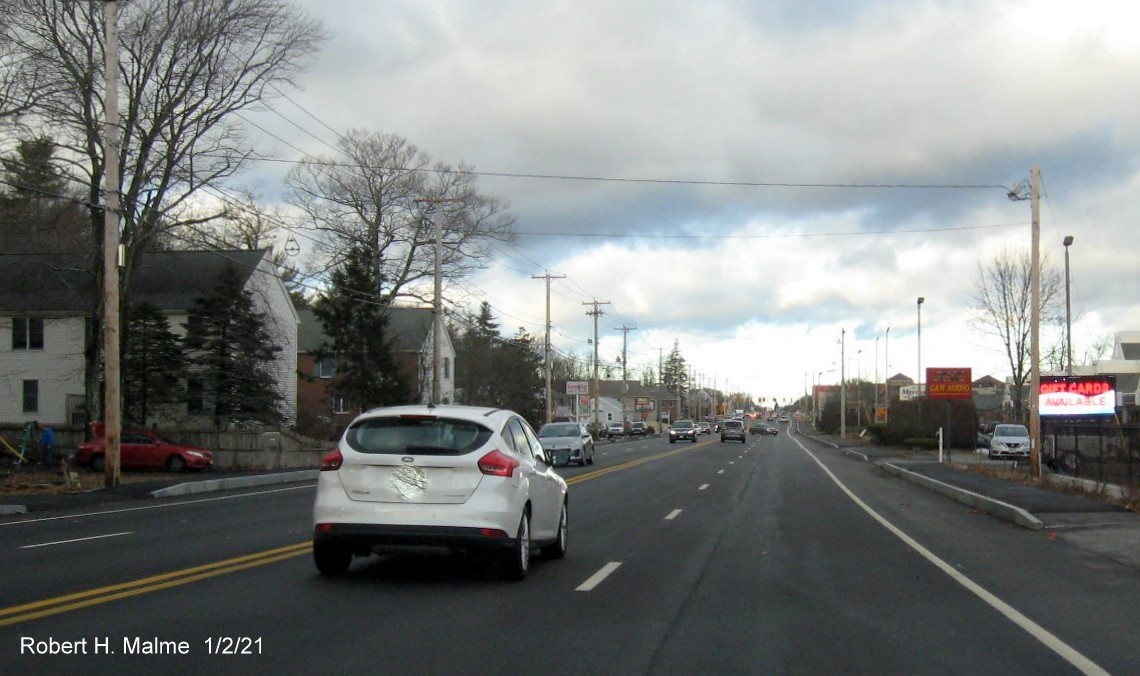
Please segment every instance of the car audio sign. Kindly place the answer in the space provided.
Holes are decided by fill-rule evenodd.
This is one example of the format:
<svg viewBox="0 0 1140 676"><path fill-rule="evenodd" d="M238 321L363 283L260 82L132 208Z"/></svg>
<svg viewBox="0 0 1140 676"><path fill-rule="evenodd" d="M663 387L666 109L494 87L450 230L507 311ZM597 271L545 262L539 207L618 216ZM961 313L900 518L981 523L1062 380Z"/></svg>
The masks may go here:
<svg viewBox="0 0 1140 676"><path fill-rule="evenodd" d="M931 399L968 399L972 397L971 368L927 368L926 372L927 380L927 396Z"/></svg>
<svg viewBox="0 0 1140 676"><path fill-rule="evenodd" d="M1115 376L1041 376L1039 388L1039 413L1043 416L1115 415L1116 403Z"/></svg>

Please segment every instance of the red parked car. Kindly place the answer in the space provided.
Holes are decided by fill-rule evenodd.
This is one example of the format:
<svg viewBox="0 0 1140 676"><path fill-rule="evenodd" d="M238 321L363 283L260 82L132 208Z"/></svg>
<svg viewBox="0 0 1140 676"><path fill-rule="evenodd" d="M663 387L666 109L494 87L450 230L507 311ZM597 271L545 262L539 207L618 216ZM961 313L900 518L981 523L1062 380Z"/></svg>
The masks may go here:
<svg viewBox="0 0 1140 676"><path fill-rule="evenodd" d="M201 448L171 443L152 431L125 431L121 434L120 451L120 467L125 468L147 468L164 469L174 472L205 469L213 464L213 452ZM78 448L75 458L76 463L81 466L88 466L97 471L102 471L104 467L105 439L101 436L82 443Z"/></svg>

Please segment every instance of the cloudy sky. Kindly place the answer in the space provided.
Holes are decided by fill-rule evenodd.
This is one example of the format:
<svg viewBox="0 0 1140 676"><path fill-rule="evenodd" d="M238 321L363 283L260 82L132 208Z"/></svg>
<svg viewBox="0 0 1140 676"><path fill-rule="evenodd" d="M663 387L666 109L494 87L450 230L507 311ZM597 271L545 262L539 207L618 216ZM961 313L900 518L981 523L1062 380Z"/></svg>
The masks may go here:
<svg viewBox="0 0 1140 676"><path fill-rule="evenodd" d="M601 361L617 362L626 325L630 368L653 364L676 345L705 383L782 402L801 395L813 383L839 380L841 334L846 333L847 377L901 372L913 378L918 368L917 297L922 296L922 366L970 366L976 376L1010 374L1001 345L970 326L969 309L978 268L1001 250L1030 250L1030 203L1010 201L1006 194L1039 164L1043 181L1041 243L1051 265L1063 266L1062 238L1071 234L1073 341L1077 359L1100 338L1140 328L1140 175L1137 164L1140 142L1140 5L1130 0L817 0L628 0L295 0L299 7L322 20L330 38L291 96L300 106L278 102L276 118L263 118L281 139L310 152L326 155L335 131L360 128L403 136L440 161L471 164L484 175L479 187L507 199L518 222L518 242L498 246L484 273L445 292L458 302L489 301L508 335L521 326L535 335L543 332L544 283L534 275L565 275L551 285L554 344L562 351L586 357L593 328L584 301L609 301L599 322ZM295 150L268 138L263 148L280 157L296 156ZM1056 342L1058 331L1045 329L1043 344Z"/></svg>

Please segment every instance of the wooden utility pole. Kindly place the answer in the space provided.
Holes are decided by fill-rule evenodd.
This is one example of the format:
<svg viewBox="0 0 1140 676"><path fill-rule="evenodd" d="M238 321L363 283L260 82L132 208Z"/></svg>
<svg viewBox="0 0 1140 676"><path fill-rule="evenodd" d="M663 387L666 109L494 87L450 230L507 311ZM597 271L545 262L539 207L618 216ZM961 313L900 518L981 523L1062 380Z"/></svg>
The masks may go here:
<svg viewBox="0 0 1140 676"><path fill-rule="evenodd" d="M1040 371L1039 366L1040 350L1039 339L1040 317L1040 202L1039 198L1040 174L1039 169L1035 164L1031 169L1030 183L1031 199L1031 331L1030 384L1028 400L1029 410L1029 428L1031 445L1030 454L1030 463L1031 475L1035 478L1041 477L1041 433L1039 404L1040 392Z"/></svg>
<svg viewBox="0 0 1140 676"><path fill-rule="evenodd" d="M627 386L627 343L628 332L637 330L636 327L627 327L623 326L617 329L623 332L622 363L622 379L623 395L625 392L624 390ZM622 396L622 414L623 426L627 421L627 414L625 406L626 397Z"/></svg>
<svg viewBox="0 0 1140 676"><path fill-rule="evenodd" d="M551 321L551 301L550 292L552 279L564 279L566 275L550 275L548 270L544 276L532 276L532 279L544 279L546 289L545 298L546 311L545 326L545 389L546 423L552 422L553 416L552 381Z"/></svg>
<svg viewBox="0 0 1140 676"><path fill-rule="evenodd" d="M591 305L594 309L586 313L588 316L592 316L594 325L593 343L594 349L593 372L594 424L594 430L596 435L598 433L600 392L598 352L598 317L605 313L598 306L611 303L608 301L594 301L588 302L583 302L582 305Z"/></svg>
<svg viewBox="0 0 1140 676"><path fill-rule="evenodd" d="M104 187L103 285L104 327L104 434L105 444L104 463L105 487L111 487L120 484L121 410L120 317L120 285L119 281L120 245L119 224L120 208L118 84L119 80L117 18L117 3L113 0L104 2L105 18L105 78Z"/></svg>

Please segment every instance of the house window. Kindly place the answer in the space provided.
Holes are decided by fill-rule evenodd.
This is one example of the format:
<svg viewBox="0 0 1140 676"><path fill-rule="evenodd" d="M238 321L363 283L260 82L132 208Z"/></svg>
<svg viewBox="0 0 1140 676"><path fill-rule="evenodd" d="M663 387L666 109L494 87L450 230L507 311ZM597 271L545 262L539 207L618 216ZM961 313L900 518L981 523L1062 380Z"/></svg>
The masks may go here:
<svg viewBox="0 0 1140 676"><path fill-rule="evenodd" d="M13 317L12 322L12 350L42 350L44 346L44 318L33 318Z"/></svg>
<svg viewBox="0 0 1140 676"><path fill-rule="evenodd" d="M38 389L38 380L23 380L23 413L39 413L38 400L39 396Z"/></svg>
<svg viewBox="0 0 1140 676"><path fill-rule="evenodd" d="M349 412L347 396L342 395L333 395L333 410L334 414L344 414Z"/></svg>
<svg viewBox="0 0 1140 676"><path fill-rule="evenodd" d="M326 379L334 377L336 374L336 357L328 356L318 360L316 365L318 378Z"/></svg>
<svg viewBox="0 0 1140 676"><path fill-rule="evenodd" d="M201 414L203 411L203 382L199 379L191 379L187 381L187 413L193 415Z"/></svg>
<svg viewBox="0 0 1140 676"><path fill-rule="evenodd" d="M443 378L448 379L451 377L450 372L450 357L443 357Z"/></svg>

